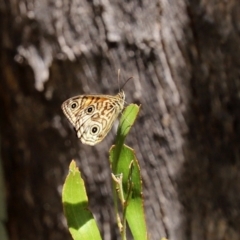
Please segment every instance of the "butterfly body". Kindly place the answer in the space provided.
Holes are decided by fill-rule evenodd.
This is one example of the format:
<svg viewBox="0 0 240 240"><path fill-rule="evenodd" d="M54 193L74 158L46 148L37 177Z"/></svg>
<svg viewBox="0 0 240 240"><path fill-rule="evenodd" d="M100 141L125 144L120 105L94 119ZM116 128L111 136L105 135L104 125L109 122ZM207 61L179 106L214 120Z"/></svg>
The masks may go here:
<svg viewBox="0 0 240 240"><path fill-rule="evenodd" d="M82 143L90 145L94 145L102 141L111 129L114 122L124 107L125 95L123 91L120 91L117 95L113 96L109 95L81 95L73 97L65 101L62 105L63 112L72 124L76 130L78 138L80 139Z"/></svg>

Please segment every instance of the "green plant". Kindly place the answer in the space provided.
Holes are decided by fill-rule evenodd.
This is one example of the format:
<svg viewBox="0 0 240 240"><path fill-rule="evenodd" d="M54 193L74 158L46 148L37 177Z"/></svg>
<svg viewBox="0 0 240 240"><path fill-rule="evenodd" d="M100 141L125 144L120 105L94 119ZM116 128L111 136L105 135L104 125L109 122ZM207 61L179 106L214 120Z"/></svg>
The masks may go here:
<svg viewBox="0 0 240 240"><path fill-rule="evenodd" d="M114 209L115 207L116 217L122 240L126 240L126 235L127 223L135 240L147 240L147 232L143 207L142 184L139 165L134 150L124 144L125 139L135 121L139 111L139 107L134 104L130 104L124 111L120 120L116 141L115 145L111 147L109 154L110 165L112 170ZM97 240L101 238L96 222L92 214L88 209L88 200L83 180L77 167L75 162L72 161L69 168L69 173L64 183L62 198L65 216L66 216L69 230L74 240L93 240L91 239Z"/></svg>

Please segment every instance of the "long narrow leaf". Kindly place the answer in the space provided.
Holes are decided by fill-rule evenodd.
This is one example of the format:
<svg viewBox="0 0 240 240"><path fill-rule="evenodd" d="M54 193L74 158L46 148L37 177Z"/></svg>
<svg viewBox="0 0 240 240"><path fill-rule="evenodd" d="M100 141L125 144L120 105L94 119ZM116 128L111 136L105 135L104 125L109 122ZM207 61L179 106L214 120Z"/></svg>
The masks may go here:
<svg viewBox="0 0 240 240"><path fill-rule="evenodd" d="M88 208L88 200L83 180L80 175L80 173L76 165L75 161L72 161L69 167L69 173L65 181L63 188L62 199L65 216L66 216L69 230L74 240L102 240L95 220L92 214Z"/></svg>

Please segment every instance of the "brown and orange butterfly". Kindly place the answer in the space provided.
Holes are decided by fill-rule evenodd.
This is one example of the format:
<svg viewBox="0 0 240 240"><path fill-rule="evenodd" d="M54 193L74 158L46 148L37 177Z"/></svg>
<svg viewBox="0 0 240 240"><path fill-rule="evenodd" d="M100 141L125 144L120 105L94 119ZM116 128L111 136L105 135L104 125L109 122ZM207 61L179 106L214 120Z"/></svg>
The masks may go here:
<svg viewBox="0 0 240 240"><path fill-rule="evenodd" d="M80 139L82 143L90 145L94 145L102 141L108 133L112 127L114 122L124 107L125 97L124 91L122 89L118 94L114 96L108 95L81 95L73 97L63 102L62 107L63 112L72 124L76 130L78 138Z"/></svg>

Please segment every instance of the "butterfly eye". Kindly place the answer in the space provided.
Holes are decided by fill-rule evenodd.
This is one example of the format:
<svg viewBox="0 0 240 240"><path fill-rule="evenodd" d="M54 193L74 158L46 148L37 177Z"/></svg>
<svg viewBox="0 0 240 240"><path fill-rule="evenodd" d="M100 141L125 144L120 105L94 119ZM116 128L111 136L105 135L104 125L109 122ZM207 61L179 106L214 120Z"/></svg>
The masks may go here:
<svg viewBox="0 0 240 240"><path fill-rule="evenodd" d="M98 127L94 126L91 130L92 134L93 132L94 134L98 132Z"/></svg>
<svg viewBox="0 0 240 240"><path fill-rule="evenodd" d="M86 113L89 114L93 112L94 111L94 107L93 106L89 106L86 110Z"/></svg>
<svg viewBox="0 0 240 240"><path fill-rule="evenodd" d="M72 103L71 106L72 109L74 109L78 106L77 105L76 103Z"/></svg>

